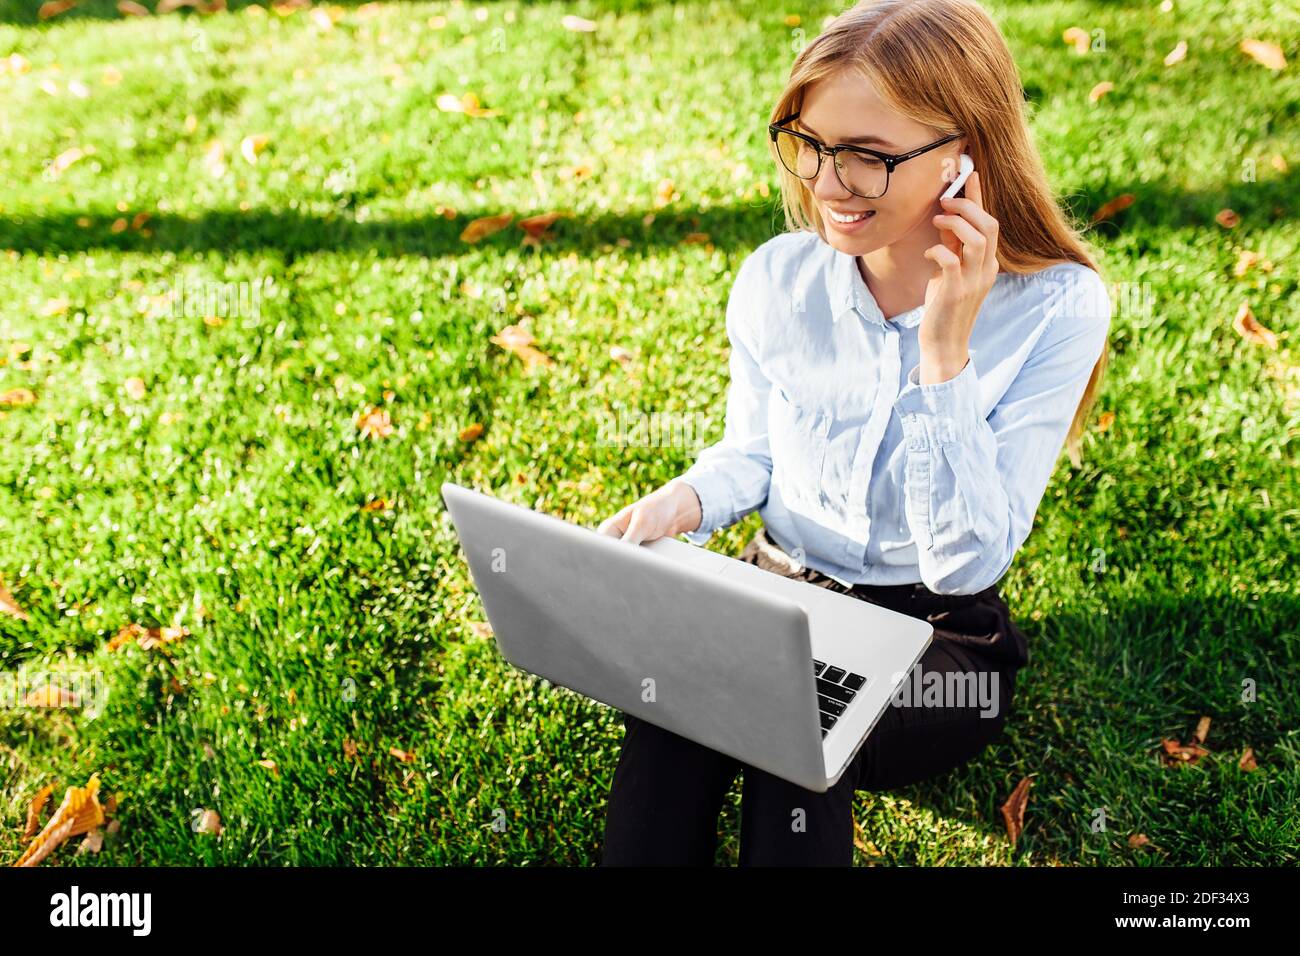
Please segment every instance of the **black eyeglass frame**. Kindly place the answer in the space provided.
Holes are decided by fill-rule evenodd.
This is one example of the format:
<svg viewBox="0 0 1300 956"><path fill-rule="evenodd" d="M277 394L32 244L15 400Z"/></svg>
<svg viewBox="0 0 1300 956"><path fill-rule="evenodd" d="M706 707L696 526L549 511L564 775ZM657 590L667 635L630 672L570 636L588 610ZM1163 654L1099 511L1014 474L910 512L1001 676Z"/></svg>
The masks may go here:
<svg viewBox="0 0 1300 956"><path fill-rule="evenodd" d="M889 154L863 146L844 144L828 147L809 135L790 129L783 125L798 118L801 113L797 111L768 126L771 142L775 148L777 135L782 132L797 137L808 143L818 153L818 168L811 177L803 177L791 170L780 156L780 149L774 149L782 166L803 181L815 181L820 174L824 156L832 157L837 180L850 193L861 198L879 198L885 195L894 169L901 163L961 137L966 134L959 131L929 144L901 154ZM886 169L886 188L877 196L863 196L850 189L839 175L837 157L840 152L852 152L866 154L882 161Z"/></svg>

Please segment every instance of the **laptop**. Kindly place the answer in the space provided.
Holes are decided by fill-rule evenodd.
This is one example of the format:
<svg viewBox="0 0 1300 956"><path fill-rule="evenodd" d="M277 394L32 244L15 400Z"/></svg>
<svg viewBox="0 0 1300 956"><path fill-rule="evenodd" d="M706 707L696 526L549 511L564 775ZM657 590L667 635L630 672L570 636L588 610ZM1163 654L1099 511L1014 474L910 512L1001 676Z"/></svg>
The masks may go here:
<svg viewBox="0 0 1300 956"><path fill-rule="evenodd" d="M668 537L633 545L590 529L448 482L440 487L501 654L514 666L813 791L823 793L838 781L931 641L934 630L930 623Z"/></svg>

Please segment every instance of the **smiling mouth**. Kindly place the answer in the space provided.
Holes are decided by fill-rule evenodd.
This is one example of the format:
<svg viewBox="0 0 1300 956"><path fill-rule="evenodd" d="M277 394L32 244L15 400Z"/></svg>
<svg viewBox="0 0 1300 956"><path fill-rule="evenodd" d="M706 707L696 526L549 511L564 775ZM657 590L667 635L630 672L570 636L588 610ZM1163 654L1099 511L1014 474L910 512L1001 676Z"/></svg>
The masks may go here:
<svg viewBox="0 0 1300 956"><path fill-rule="evenodd" d="M832 209L827 210L829 218L836 222L843 224L849 224L869 218L875 214L875 210L866 210L854 213L846 214L838 212Z"/></svg>

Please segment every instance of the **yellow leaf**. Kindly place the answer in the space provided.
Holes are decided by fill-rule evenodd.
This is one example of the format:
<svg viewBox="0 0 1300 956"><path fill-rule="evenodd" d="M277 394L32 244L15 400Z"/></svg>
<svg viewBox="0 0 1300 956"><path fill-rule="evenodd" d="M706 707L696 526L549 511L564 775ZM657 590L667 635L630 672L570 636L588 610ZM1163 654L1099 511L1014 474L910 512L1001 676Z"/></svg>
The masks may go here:
<svg viewBox="0 0 1300 956"><path fill-rule="evenodd" d="M1248 303L1243 302L1239 308L1233 320L1233 326L1242 338L1255 343L1264 345L1273 350L1277 349L1279 343L1275 334L1260 324L1254 316Z"/></svg>
<svg viewBox="0 0 1300 956"><path fill-rule="evenodd" d="M1242 40L1239 46L1240 50L1248 55L1258 63L1273 71L1280 71L1286 67L1286 59L1282 48L1275 43L1248 38Z"/></svg>
<svg viewBox="0 0 1300 956"><path fill-rule="evenodd" d="M1072 26L1064 31L1063 36L1063 40L1067 43L1071 44L1076 54L1084 54L1088 53L1091 47L1091 39L1088 32L1076 26Z"/></svg>
<svg viewBox="0 0 1300 956"><path fill-rule="evenodd" d="M1094 103L1098 102L1102 97L1114 89L1114 84L1109 81L1102 81L1094 86L1089 93L1089 100Z"/></svg>
<svg viewBox="0 0 1300 956"><path fill-rule="evenodd" d="M25 621L29 620L29 616L17 603L14 597L0 579L0 613ZM0 404L5 404L1 400Z"/></svg>
<svg viewBox="0 0 1300 956"><path fill-rule="evenodd" d="M29 389L20 387L12 389L0 394L0 406L20 406L33 404L36 400L34 393Z"/></svg>
<svg viewBox="0 0 1300 956"><path fill-rule="evenodd" d="M73 9L77 4L77 0L48 0L48 2L42 3L38 10L38 19L43 21Z"/></svg>
<svg viewBox="0 0 1300 956"><path fill-rule="evenodd" d="M248 164L256 164L259 156L269 143L269 137L264 134L248 135L241 142L240 153Z"/></svg>
<svg viewBox="0 0 1300 956"><path fill-rule="evenodd" d="M104 823L104 814L96 796L100 783L97 774L92 776L85 787L70 787L67 791L63 802L44 829L33 840L14 865L18 867L36 866L68 838L89 832Z"/></svg>
<svg viewBox="0 0 1300 956"><path fill-rule="evenodd" d="M513 219L513 213L503 213L495 216L483 217L471 221L460 234L460 240L467 242L474 243L506 227Z"/></svg>

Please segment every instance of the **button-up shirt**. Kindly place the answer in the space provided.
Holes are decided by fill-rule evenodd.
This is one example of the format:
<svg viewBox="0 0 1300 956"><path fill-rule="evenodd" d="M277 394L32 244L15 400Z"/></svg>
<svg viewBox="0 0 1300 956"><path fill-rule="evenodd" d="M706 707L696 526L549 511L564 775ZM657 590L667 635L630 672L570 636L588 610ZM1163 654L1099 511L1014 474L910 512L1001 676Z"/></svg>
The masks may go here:
<svg viewBox="0 0 1300 956"><path fill-rule="evenodd" d="M826 243L813 231L776 235L747 256L736 273L726 310L730 373L723 438L702 451L683 476L702 502L702 522L686 539L702 546L714 532L758 509L770 538L798 561L846 585L920 583L937 593L977 593L1001 579L1027 535L1091 373L1105 345L1112 309L1105 283L1094 270L1075 262L1059 263L1027 276L1000 272L978 313L963 370L943 383L919 384L919 329L925 306L886 318L851 256Z"/></svg>

